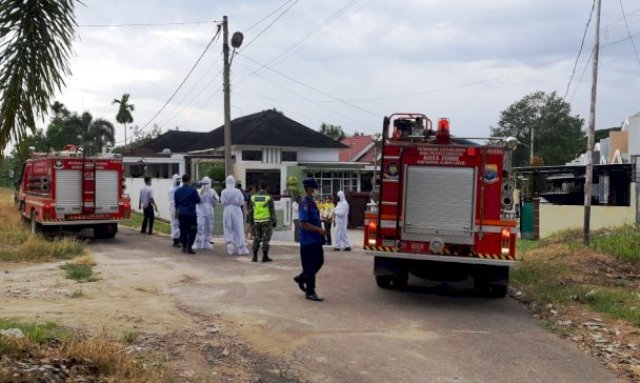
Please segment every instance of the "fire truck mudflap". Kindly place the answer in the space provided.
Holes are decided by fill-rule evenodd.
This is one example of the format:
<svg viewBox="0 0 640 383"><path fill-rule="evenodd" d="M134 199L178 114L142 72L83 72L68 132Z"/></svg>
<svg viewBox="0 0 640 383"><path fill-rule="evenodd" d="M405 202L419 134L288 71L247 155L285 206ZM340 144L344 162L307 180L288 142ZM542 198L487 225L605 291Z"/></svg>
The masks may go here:
<svg viewBox="0 0 640 383"><path fill-rule="evenodd" d="M432 123L424 114L394 114L384 122L379 188L366 215L365 241L363 248L367 254L374 256L374 272L377 284L382 288L404 287L408 281L409 274L434 281L458 281L473 278L475 287L480 293L494 297L504 297L507 291L509 267L515 263L516 222L509 213L513 208L512 194L514 188L510 165L513 140L497 140L483 146L467 140L453 139L449 136L449 121L444 119L439 121L437 133L431 129ZM393 135L389 130L393 122Z"/></svg>

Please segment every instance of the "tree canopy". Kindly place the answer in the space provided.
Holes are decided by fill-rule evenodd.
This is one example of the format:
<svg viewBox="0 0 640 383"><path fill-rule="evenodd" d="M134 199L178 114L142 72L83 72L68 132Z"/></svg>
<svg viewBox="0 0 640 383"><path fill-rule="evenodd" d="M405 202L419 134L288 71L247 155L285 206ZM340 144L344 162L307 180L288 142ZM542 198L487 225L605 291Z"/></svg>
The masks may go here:
<svg viewBox="0 0 640 383"><path fill-rule="evenodd" d="M341 126L324 123L322 123L319 132L337 141L340 141L346 137L346 135Z"/></svg>
<svg viewBox="0 0 640 383"><path fill-rule="evenodd" d="M134 120L131 112L135 111L135 106L129 103L130 94L126 93L121 96L121 99L113 99L112 104L118 104L118 111L116 115L116 121L121 124L123 124L124 129L125 143L125 147L127 144L127 129L126 125L134 122Z"/></svg>
<svg viewBox="0 0 640 383"><path fill-rule="evenodd" d="M36 133L36 120L44 117L54 94L64 86L64 77L70 73L68 61L72 53L72 44L76 22L74 14L75 0L3 0L0 4L0 85L0 155L9 142L13 141L19 143L30 133Z"/></svg>
<svg viewBox="0 0 640 383"><path fill-rule="evenodd" d="M549 94L539 91L530 94L517 101L501 112L498 126L490 128L492 137L515 137L521 143L513 154L513 166L526 166L530 164L530 145L532 128L534 135L534 155L538 164L542 161L545 165L562 165L574 159L581 153L586 150L585 136L582 128L584 121L578 116L572 116L570 104L566 102L554 92Z"/></svg>

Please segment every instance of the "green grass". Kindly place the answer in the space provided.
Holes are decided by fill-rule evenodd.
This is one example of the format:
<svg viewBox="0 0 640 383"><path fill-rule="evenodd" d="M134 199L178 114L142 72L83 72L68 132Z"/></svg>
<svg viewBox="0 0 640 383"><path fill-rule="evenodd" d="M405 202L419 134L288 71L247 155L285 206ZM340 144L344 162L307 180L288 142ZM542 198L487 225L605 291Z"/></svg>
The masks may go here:
<svg viewBox="0 0 640 383"><path fill-rule="evenodd" d="M97 280L93 274L93 270L91 265L83 264L77 264L70 263L60 266L66 273L67 278L81 282L92 282Z"/></svg>
<svg viewBox="0 0 640 383"><path fill-rule="evenodd" d="M624 260L636 262L640 262L640 229L634 225L628 225L612 230L602 231L595 234L592 239L591 246L594 250L607 254L612 255Z"/></svg>
<svg viewBox="0 0 640 383"><path fill-rule="evenodd" d="M71 334L68 330L60 326L54 322L36 323L29 323L16 320L0 319L0 330L4 330L14 328L20 329L24 334L27 339L34 343L43 344L50 339L57 339L62 340L70 338ZM0 355L11 352L15 352L18 345L10 339L4 337L0 337Z"/></svg>
<svg viewBox="0 0 640 383"><path fill-rule="evenodd" d="M153 230L161 233L167 234L171 234L171 227L169 223L159 220L157 217L154 221L154 226ZM124 225L139 229L141 228L143 218L142 214L133 211L130 221L123 223Z"/></svg>
<svg viewBox="0 0 640 383"><path fill-rule="evenodd" d="M122 333L120 338L122 342L124 342L128 344L131 344L135 342L138 338L140 334L138 330L134 329L130 329L132 330L126 330Z"/></svg>

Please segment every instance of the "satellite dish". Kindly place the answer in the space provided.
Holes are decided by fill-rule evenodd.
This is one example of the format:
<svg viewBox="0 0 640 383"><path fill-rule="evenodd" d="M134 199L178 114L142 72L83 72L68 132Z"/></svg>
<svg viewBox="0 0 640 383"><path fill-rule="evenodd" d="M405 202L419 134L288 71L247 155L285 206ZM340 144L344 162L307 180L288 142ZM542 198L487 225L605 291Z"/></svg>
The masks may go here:
<svg viewBox="0 0 640 383"><path fill-rule="evenodd" d="M235 32L232 37L231 42L231 46L236 49L240 47L243 41L244 36L243 35L241 32Z"/></svg>

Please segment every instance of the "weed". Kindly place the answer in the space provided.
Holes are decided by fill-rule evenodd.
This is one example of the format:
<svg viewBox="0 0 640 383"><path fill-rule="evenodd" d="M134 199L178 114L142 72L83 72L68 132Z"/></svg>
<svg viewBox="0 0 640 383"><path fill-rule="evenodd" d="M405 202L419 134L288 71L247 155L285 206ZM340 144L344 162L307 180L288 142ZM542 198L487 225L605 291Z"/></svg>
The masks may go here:
<svg viewBox="0 0 640 383"><path fill-rule="evenodd" d="M128 344L132 344L133 343L138 339L139 335L139 331L135 329L130 329L132 330L125 330L121 335L120 339L124 342Z"/></svg>
<svg viewBox="0 0 640 383"><path fill-rule="evenodd" d="M35 343L42 344L49 339L54 338L61 339L68 338L70 334L68 331L54 322L47 322L39 324L33 323L27 323L15 320L0 320L0 329L2 330L12 328L16 328L20 329L28 340Z"/></svg>
<svg viewBox="0 0 640 383"><path fill-rule="evenodd" d="M558 324L556 321L552 320L543 320L541 323L542 327L543 327L552 332L563 337L567 337L571 334L571 330L569 327Z"/></svg>
<svg viewBox="0 0 640 383"><path fill-rule="evenodd" d="M93 276L93 271L92 266L88 265L68 263L60 267L65 270L67 278L75 280L79 282L91 282L97 280Z"/></svg>
<svg viewBox="0 0 640 383"><path fill-rule="evenodd" d="M624 260L636 262L640 262L640 231L636 225L626 225L615 230L601 231L594 235L591 242L591 246L593 249L606 254L612 255Z"/></svg>

